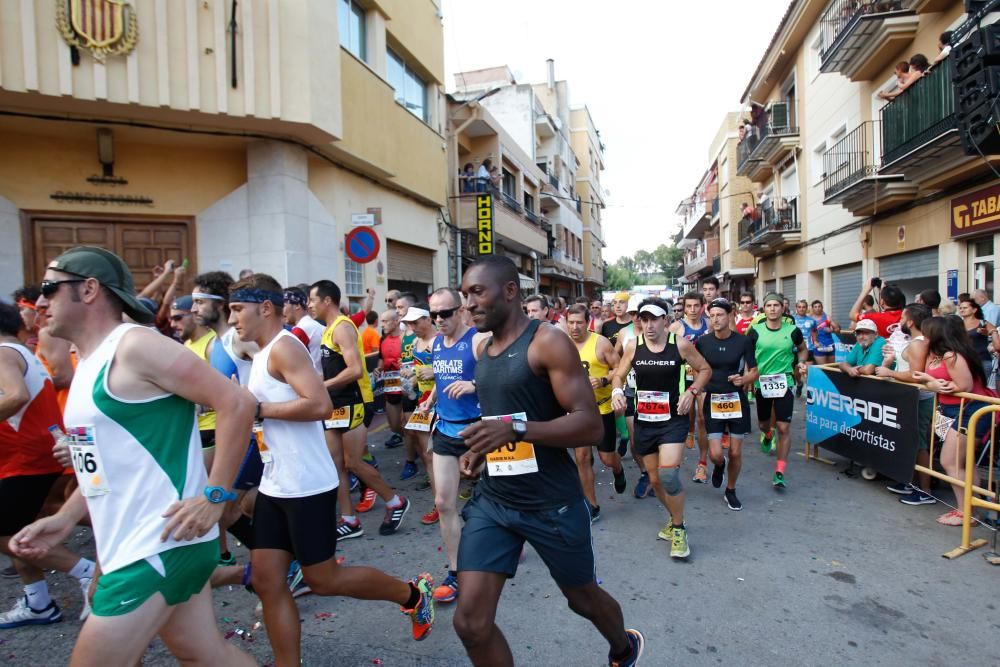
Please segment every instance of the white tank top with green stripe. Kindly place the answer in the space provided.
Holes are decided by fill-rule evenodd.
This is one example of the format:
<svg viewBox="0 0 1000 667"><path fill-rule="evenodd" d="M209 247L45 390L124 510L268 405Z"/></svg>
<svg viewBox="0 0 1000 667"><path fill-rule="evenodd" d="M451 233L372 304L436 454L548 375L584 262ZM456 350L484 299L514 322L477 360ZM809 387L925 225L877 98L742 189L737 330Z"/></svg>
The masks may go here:
<svg viewBox="0 0 1000 667"><path fill-rule="evenodd" d="M98 556L103 572L108 573L176 547L217 539L219 530L215 526L205 535L191 541L159 540L167 521L162 515L177 500L202 494L207 482L196 418L196 406L188 400L169 393L143 400L130 400L114 397L108 385L108 371L122 337L139 325L123 324L112 331L91 355L79 361L70 389L64 415L67 433L92 440L99 453L104 483L109 490L106 494L86 498L93 526Z"/></svg>

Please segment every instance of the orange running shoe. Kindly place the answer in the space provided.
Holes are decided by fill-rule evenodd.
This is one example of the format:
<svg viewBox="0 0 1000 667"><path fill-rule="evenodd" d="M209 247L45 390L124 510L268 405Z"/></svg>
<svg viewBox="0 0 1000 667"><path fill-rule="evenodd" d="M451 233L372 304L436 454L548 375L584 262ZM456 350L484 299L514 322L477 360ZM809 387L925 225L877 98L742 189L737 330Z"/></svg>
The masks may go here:
<svg viewBox="0 0 1000 667"><path fill-rule="evenodd" d="M372 509L376 501L377 495L373 489L369 488L365 488L360 501L356 506L354 510L358 513L366 513Z"/></svg>
<svg viewBox="0 0 1000 667"><path fill-rule="evenodd" d="M435 524L439 522L439 513L435 505L431 511L422 516L421 521L424 525L431 525Z"/></svg>
<svg viewBox="0 0 1000 667"><path fill-rule="evenodd" d="M421 641L429 635L432 629L435 617L434 610L434 599L432 591L433 579L429 573L423 573L409 582L413 586L420 592L420 598L416 606L411 609L400 608L402 612L411 617L412 627L412 636L415 641Z"/></svg>

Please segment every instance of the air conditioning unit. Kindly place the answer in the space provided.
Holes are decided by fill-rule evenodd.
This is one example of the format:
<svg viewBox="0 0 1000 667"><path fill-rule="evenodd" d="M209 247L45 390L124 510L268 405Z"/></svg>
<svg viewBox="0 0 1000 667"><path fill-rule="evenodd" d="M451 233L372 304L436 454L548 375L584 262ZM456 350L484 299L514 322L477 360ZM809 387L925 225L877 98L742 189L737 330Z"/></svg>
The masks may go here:
<svg viewBox="0 0 1000 667"><path fill-rule="evenodd" d="M767 108L767 113L770 124L772 128L788 128L791 124L789 104L786 102L776 102L771 104Z"/></svg>

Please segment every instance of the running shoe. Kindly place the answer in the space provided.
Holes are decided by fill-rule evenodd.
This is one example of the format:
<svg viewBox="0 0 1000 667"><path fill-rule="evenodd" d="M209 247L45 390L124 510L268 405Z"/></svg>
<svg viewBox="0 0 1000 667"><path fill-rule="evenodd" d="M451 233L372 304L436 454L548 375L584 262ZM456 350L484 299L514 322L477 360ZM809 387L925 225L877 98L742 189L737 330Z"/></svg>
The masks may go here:
<svg viewBox="0 0 1000 667"><path fill-rule="evenodd" d="M48 606L41 610L34 610L28 606L27 596L20 598L12 609L0 615L0 629L11 629L28 625L41 625L54 623L62 620L62 614L55 601L51 600Z"/></svg>
<svg viewBox="0 0 1000 667"><path fill-rule="evenodd" d="M337 532L337 541L356 538L363 536L364 532L363 528L359 520L352 523L345 520L341 519L338 525Z"/></svg>
<svg viewBox="0 0 1000 667"><path fill-rule="evenodd" d="M686 558L690 555L690 550L685 527L671 527L672 534L670 554L671 558L679 559Z"/></svg>
<svg viewBox="0 0 1000 667"><path fill-rule="evenodd" d="M416 463L410 461L406 461L403 467L400 477L401 480L406 480L411 478L417 475L418 471Z"/></svg>
<svg viewBox="0 0 1000 667"><path fill-rule="evenodd" d="M770 453L773 442L773 431L768 431L766 432L761 432L760 437L761 449L762 453Z"/></svg>
<svg viewBox="0 0 1000 667"><path fill-rule="evenodd" d="M803 385L804 384L800 383L796 385L796 396L800 398L801 398L803 389Z"/></svg>
<svg viewBox="0 0 1000 667"><path fill-rule="evenodd" d="M426 490L431 488L431 484L429 476L425 475L423 480L417 485L416 490L419 491Z"/></svg>
<svg viewBox="0 0 1000 667"><path fill-rule="evenodd" d="M739 511L743 509L743 505L736 495L734 489L727 489L724 496L729 509L733 511Z"/></svg>
<svg viewBox="0 0 1000 667"><path fill-rule="evenodd" d="M433 598L436 603L447 603L452 602L457 599L459 592L457 578L450 573L445 579L440 586L436 587L433 592Z"/></svg>
<svg viewBox="0 0 1000 667"><path fill-rule="evenodd" d="M361 500L355 507L355 511L358 513L366 513L372 509L376 501L377 495L373 489L366 487L362 493Z"/></svg>
<svg viewBox="0 0 1000 667"><path fill-rule="evenodd" d="M915 490L910 483L897 483L885 486L887 490L893 493L901 495L909 495Z"/></svg>
<svg viewBox="0 0 1000 667"><path fill-rule="evenodd" d="M403 438L398 434L394 433L388 438L387 438L384 444L385 448L390 449L399 447L403 445Z"/></svg>
<svg viewBox="0 0 1000 667"><path fill-rule="evenodd" d="M391 535L398 531L403 519L410 508L410 501L405 498L401 498L402 502L398 507L386 507L385 516L384 520L379 529L380 535Z"/></svg>
<svg viewBox="0 0 1000 667"><path fill-rule="evenodd" d="M688 449L693 449L695 442L693 433L688 433L685 439L685 447Z"/></svg>
<svg viewBox="0 0 1000 667"><path fill-rule="evenodd" d="M648 473L642 472L635 486L634 493L635 498L640 499L645 498L650 489L649 478Z"/></svg>
<svg viewBox="0 0 1000 667"><path fill-rule="evenodd" d="M458 497L461 500L466 501L470 499L472 495L474 487L474 484L471 484L463 489L459 494Z"/></svg>
<svg viewBox="0 0 1000 667"><path fill-rule="evenodd" d="M904 495L899 498L899 502L905 504L914 506L921 505L927 505L936 504L937 500L932 496L914 488L911 493Z"/></svg>
<svg viewBox="0 0 1000 667"><path fill-rule="evenodd" d="M626 455L629 443L629 439L626 437L624 437L619 439L618 447L617 450L620 456L623 457Z"/></svg>
<svg viewBox="0 0 1000 667"><path fill-rule="evenodd" d="M614 488L616 493L621 494L625 492L627 488L627 481L623 466L617 472L613 472L614 480Z"/></svg>
<svg viewBox="0 0 1000 667"><path fill-rule="evenodd" d="M291 565L288 577L288 586L294 599L311 593L312 591L308 584L304 580L304 576L298 561L293 561Z"/></svg>
<svg viewBox="0 0 1000 667"><path fill-rule="evenodd" d="M633 667L639 664L639 660L642 655L644 648L644 637L638 630L628 629L626 631L630 643L631 651L627 658L619 660L614 660L609 654L609 667Z"/></svg>
<svg viewBox="0 0 1000 667"><path fill-rule="evenodd" d="M7 578L15 578L19 577L19 573L13 564L0 571L0 576Z"/></svg>
<svg viewBox="0 0 1000 667"><path fill-rule="evenodd" d="M600 506L590 506L589 509L590 509L591 523L595 523L600 520L601 514Z"/></svg>
<svg viewBox="0 0 1000 667"><path fill-rule="evenodd" d="M775 471L772 481L772 484L775 489L785 489L786 485L783 473Z"/></svg>
<svg viewBox="0 0 1000 667"><path fill-rule="evenodd" d="M91 607L89 595L89 591L92 583L92 578L88 577L83 577L78 582L80 586L82 594L82 609L78 618L81 622L86 620L89 616L91 612Z"/></svg>
<svg viewBox="0 0 1000 667"><path fill-rule="evenodd" d="M659 531L657 535L658 540L668 541L672 541L672 519L670 519Z"/></svg>
<svg viewBox="0 0 1000 667"><path fill-rule="evenodd" d="M234 555L230 552L226 552L225 554L220 554L218 561L218 566L230 566L236 564L236 559Z"/></svg>
<svg viewBox="0 0 1000 667"><path fill-rule="evenodd" d="M434 610L434 599L432 590L433 580L430 574L424 573L411 580L410 584L420 592L420 598L416 606L412 609L401 608L402 612L410 616L412 623L412 635L414 640L421 641L430 634L435 619Z"/></svg>
<svg viewBox="0 0 1000 667"><path fill-rule="evenodd" d="M726 464L724 458L721 465L714 465L711 481L714 488L720 488L723 481Z"/></svg>
<svg viewBox="0 0 1000 667"><path fill-rule="evenodd" d="M439 513L435 505L430 511L421 517L421 523L425 525L432 525L438 523L440 519Z"/></svg>
<svg viewBox="0 0 1000 667"><path fill-rule="evenodd" d="M694 482L703 484L707 482L707 464L699 462L696 467L692 480Z"/></svg>
<svg viewBox="0 0 1000 667"><path fill-rule="evenodd" d="M351 492L355 491L358 487L360 483L359 478L352 472L348 473L350 488L349 486Z"/></svg>
<svg viewBox="0 0 1000 667"><path fill-rule="evenodd" d="M950 526L961 526L963 521L963 514L960 510L954 509L936 518L937 523ZM0 627L4 627L1 623Z"/></svg>
<svg viewBox="0 0 1000 667"><path fill-rule="evenodd" d="M244 567L241 579L241 583L244 587L246 591L252 594L256 594L252 584L252 564L248 562Z"/></svg>
<svg viewBox="0 0 1000 667"><path fill-rule="evenodd" d="M729 433L723 433L721 440L721 447L724 449L730 449L730 437Z"/></svg>
<svg viewBox="0 0 1000 667"><path fill-rule="evenodd" d="M365 453L362 456L362 460L370 465L377 470L379 467L378 461L371 452L370 450L366 449Z"/></svg>

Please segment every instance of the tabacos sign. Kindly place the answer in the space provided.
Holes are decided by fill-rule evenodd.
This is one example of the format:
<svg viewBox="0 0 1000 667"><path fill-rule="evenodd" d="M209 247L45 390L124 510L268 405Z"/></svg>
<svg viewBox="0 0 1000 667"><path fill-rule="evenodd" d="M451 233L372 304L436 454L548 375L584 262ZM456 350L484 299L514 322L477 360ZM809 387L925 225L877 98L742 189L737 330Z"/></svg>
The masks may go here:
<svg viewBox="0 0 1000 667"><path fill-rule="evenodd" d="M1000 185L995 185L988 188L971 193L952 199L951 204L951 237L955 238L1000 229Z"/></svg>

